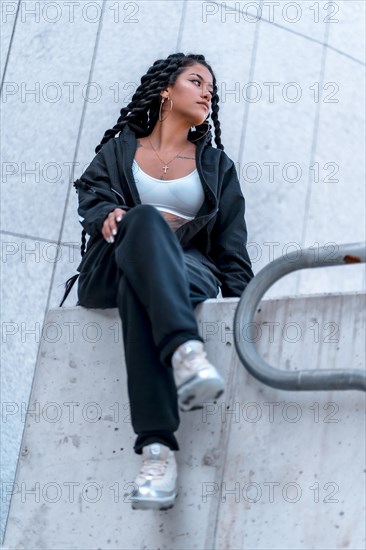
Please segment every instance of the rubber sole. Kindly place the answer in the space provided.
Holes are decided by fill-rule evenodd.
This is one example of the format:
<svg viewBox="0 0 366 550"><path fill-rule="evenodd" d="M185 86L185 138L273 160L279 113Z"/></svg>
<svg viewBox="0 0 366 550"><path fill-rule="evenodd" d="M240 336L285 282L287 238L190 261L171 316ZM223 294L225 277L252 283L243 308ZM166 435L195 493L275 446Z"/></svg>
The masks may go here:
<svg viewBox="0 0 366 550"><path fill-rule="evenodd" d="M220 377L216 377L212 379L203 379L196 377L181 386L178 390L178 402L180 410L185 412L193 410L203 409L203 404L206 402L212 402L219 398L224 392L224 380Z"/></svg>
<svg viewBox="0 0 366 550"><path fill-rule="evenodd" d="M168 510L174 507L175 501L178 494L177 492L172 501L172 497L167 498L165 501L142 500L138 500L130 504L133 510L159 510L163 511Z"/></svg>

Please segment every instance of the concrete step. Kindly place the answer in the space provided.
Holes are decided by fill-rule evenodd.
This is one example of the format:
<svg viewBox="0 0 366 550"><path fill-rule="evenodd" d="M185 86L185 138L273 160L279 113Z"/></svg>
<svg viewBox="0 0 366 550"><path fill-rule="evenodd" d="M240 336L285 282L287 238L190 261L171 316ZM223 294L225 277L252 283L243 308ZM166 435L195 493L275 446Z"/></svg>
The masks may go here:
<svg viewBox="0 0 366 550"><path fill-rule="evenodd" d="M233 342L233 318L238 298L207 300L196 308L196 317L209 357L226 378L226 393L216 404L206 404L204 410L182 413L177 435L181 450L176 453L179 471L179 493L175 507L168 511L132 511L130 501L133 481L140 467L141 457L133 452L134 434L130 423L121 324L117 309L90 310L80 307L49 309L43 331L14 484L3 488L3 503L12 495L4 542L8 549L129 549L133 548L206 549L219 548L296 549L365 548L364 508L365 504L365 393L354 391L288 392L264 386L247 372L238 359ZM263 299L256 314L258 348L268 362L283 369L364 368L365 342L365 293L347 293ZM246 326L239 326L241 337L247 338Z"/></svg>

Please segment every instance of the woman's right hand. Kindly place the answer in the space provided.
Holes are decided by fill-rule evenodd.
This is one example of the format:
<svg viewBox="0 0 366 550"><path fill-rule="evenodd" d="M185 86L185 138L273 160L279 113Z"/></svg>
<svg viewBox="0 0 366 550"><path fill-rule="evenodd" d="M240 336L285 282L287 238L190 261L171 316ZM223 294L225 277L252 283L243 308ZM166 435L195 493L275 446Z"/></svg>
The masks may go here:
<svg viewBox="0 0 366 550"><path fill-rule="evenodd" d="M108 243L113 243L114 239L113 235L116 235L118 229L117 222L121 221L123 217L128 212L118 208L109 213L103 224L102 229L102 234L105 239Z"/></svg>

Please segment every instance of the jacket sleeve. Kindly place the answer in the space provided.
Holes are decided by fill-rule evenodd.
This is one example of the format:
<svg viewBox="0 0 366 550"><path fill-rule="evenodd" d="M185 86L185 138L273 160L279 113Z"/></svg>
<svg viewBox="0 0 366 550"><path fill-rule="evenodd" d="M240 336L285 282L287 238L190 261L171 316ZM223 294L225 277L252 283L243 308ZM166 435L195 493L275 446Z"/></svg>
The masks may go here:
<svg viewBox="0 0 366 550"><path fill-rule="evenodd" d="M98 153L84 172L81 177L74 182L74 187L77 189L79 206L77 210L80 223L90 236L94 236L101 233L104 221L109 213L116 208L128 209L124 203L124 199L122 195L118 195L113 189L112 184L115 173L107 163L105 151L109 143L109 141Z"/></svg>
<svg viewBox="0 0 366 550"><path fill-rule="evenodd" d="M221 291L223 297L240 297L249 282L254 276L250 259L246 248L247 240L247 229L245 219L245 200L243 196L234 163L230 158L230 165L224 176L222 191L219 202L219 209L216 222L212 231L212 247L210 255L213 260L220 270L222 282Z"/></svg>

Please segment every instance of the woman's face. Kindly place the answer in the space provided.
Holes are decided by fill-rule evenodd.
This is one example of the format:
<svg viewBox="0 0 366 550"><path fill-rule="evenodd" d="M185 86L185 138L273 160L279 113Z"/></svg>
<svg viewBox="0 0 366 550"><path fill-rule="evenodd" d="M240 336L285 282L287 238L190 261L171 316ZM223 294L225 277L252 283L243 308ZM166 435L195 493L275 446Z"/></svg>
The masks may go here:
<svg viewBox="0 0 366 550"><path fill-rule="evenodd" d="M163 104L164 113L163 118L173 115L186 121L188 126L193 126L201 124L205 121L209 113L213 89L213 79L209 70L204 66L200 64L195 64L185 69L178 77L174 85L166 87L168 94L164 93L163 97L169 95L173 102L173 107L170 113L171 102L167 100ZM202 102L207 104L208 106L202 104Z"/></svg>

